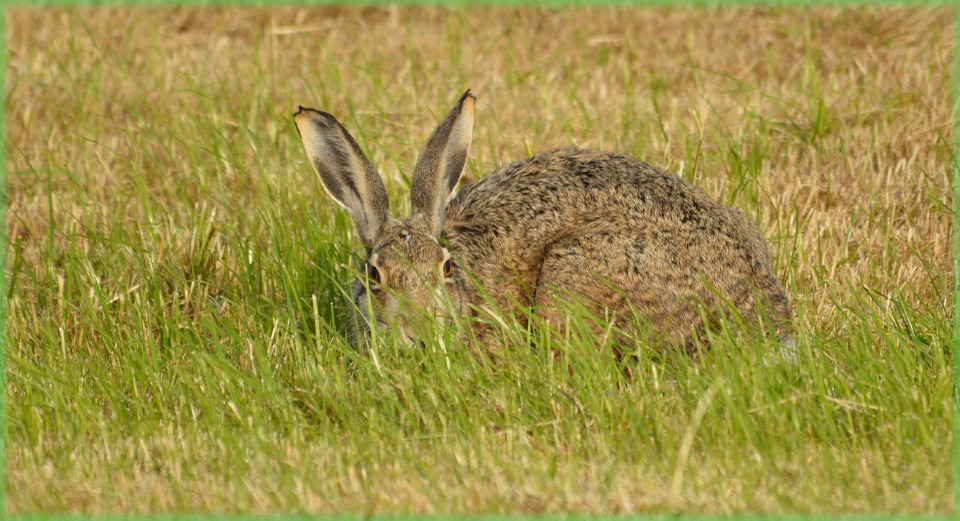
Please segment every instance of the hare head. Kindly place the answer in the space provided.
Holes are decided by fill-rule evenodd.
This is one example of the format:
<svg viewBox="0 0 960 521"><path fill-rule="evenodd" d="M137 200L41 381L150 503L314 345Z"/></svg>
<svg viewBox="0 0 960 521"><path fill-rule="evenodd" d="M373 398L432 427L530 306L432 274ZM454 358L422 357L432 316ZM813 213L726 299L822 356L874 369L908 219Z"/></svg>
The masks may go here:
<svg viewBox="0 0 960 521"><path fill-rule="evenodd" d="M430 136L414 167L411 189L411 215L405 221L391 217L386 189L377 170L343 126L330 114L301 106L293 118L309 159L327 193L352 216L359 238L367 251L361 276L354 284L353 296L359 317L358 330L364 330L376 326L395 333L407 343L414 344L432 318L458 312L462 305L461 289L464 280L450 251L438 241L446 208L461 177L472 139L475 99L468 90Z"/></svg>

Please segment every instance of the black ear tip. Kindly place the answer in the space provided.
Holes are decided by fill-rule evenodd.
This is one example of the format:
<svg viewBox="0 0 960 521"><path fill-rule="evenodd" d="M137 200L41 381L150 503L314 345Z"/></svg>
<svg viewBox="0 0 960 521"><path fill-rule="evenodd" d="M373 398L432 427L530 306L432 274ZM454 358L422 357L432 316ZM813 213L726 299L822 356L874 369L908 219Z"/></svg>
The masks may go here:
<svg viewBox="0 0 960 521"><path fill-rule="evenodd" d="M459 101L458 100L458 105L462 105L468 98L473 99L475 100L476 98L472 93L470 89L467 89L461 97Z"/></svg>
<svg viewBox="0 0 960 521"><path fill-rule="evenodd" d="M326 112L316 109L299 105L298 106L298 110L294 115L294 117L302 116L307 117L316 123L329 124L337 122L336 118L332 115Z"/></svg>

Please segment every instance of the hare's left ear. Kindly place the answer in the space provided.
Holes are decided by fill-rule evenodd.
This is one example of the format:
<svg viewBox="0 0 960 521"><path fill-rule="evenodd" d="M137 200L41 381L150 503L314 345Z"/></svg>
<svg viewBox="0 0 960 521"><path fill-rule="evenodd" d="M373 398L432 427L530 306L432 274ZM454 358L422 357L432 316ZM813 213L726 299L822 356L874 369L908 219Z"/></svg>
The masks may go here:
<svg viewBox="0 0 960 521"><path fill-rule="evenodd" d="M445 209L455 188L461 177L471 144L474 118L474 98L468 89L461 97L456 106L439 125L428 140L416 164L412 178L411 195L412 217L421 217L428 229L434 235L438 234L442 226Z"/></svg>
<svg viewBox="0 0 960 521"><path fill-rule="evenodd" d="M361 240L368 249L373 246L389 217L388 199L385 187L376 169L350 135L332 115L318 110L300 107L294 118L297 130L303 142L308 158L319 176L322 184L328 193L337 203L348 211L355 222Z"/></svg>

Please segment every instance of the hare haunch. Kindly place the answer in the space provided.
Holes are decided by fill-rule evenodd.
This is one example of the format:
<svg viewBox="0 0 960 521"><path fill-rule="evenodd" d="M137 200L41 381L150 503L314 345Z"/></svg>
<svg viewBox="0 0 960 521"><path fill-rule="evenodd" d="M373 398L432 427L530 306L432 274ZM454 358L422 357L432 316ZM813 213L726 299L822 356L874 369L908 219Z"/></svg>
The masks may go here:
<svg viewBox="0 0 960 521"><path fill-rule="evenodd" d="M479 287L504 315L528 305L551 326L562 327L564 318L557 300L576 295L595 316L617 321L620 328L639 323L665 342L691 347L693 335L704 328L704 310L726 313L733 309L748 323L770 325L782 334L791 314L785 292L773 272L768 247L758 227L743 214L723 206L678 177L623 155L570 148L543 153L503 167L456 192L472 140L475 98L467 91L429 138L418 159L412 175L411 198L412 215L403 221L390 216L386 190L378 172L343 126L331 114L303 107L293 116L308 157L328 194L351 215L367 254L363 280L356 281L353 293L361 331L372 325L400 334L408 343L419 342L418 317L449 314L474 315L488 307Z"/></svg>

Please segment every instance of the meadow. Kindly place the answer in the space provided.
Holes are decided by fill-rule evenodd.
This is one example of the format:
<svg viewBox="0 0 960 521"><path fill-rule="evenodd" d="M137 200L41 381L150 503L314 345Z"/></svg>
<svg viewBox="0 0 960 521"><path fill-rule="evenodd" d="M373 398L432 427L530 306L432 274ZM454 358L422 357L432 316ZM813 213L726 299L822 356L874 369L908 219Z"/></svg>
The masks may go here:
<svg viewBox="0 0 960 521"><path fill-rule="evenodd" d="M7 9L5 321L7 507L13 513L198 512L421 513L951 513L953 506L954 369L953 174L953 23L950 8L324 8L309 9ZM616 359L603 339L506 325L488 352L463 346L455 337L417 350L384 343L372 354L349 346L346 295L362 254L349 219L325 194L304 155L291 116L300 104L336 114L382 172L395 210L406 212L410 171L426 136L467 87L479 98L466 182L532 153L571 144L626 153L679 175L756 220L772 247L777 272L793 301L796 354L784 357L770 341L745 342L721 329L699 361L637 342L630 357Z"/></svg>

